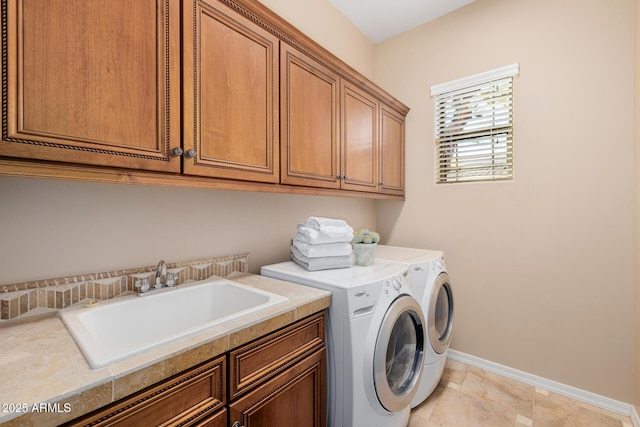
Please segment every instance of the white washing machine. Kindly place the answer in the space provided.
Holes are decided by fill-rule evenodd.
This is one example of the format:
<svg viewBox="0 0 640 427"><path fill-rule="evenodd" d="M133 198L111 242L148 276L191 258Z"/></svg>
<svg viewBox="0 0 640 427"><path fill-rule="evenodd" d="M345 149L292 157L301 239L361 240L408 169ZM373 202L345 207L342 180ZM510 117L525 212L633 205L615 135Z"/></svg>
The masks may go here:
<svg viewBox="0 0 640 427"><path fill-rule="evenodd" d="M418 389L422 373L426 335L425 322L422 309L419 303L411 294L407 266L399 263L380 260L369 267L357 267L309 272L293 262L286 262L262 267L261 275L331 291L332 301L327 318L328 387L327 406L329 427L405 427L409 419L411 402Z"/></svg>
<svg viewBox="0 0 640 427"><path fill-rule="evenodd" d="M402 263L408 266L414 296L420 301L427 324L427 343L425 351L425 362L423 375L417 392L412 401L411 408L420 404L431 394L438 384L442 376L450 343L454 317L454 302L451 284L445 265L443 252L437 251L378 245L376 249L376 258L383 260L389 260Z"/></svg>

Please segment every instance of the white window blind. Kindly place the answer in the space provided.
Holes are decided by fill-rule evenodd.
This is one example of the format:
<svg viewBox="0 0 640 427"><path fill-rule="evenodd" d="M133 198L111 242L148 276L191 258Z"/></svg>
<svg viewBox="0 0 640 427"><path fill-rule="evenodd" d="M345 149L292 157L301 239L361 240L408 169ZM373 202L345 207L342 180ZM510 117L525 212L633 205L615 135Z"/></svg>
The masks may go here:
<svg viewBox="0 0 640 427"><path fill-rule="evenodd" d="M497 70L446 84L432 87L432 93L436 94L435 104L436 116L436 183L507 180L512 179L513 175L513 75L517 73L517 65Z"/></svg>

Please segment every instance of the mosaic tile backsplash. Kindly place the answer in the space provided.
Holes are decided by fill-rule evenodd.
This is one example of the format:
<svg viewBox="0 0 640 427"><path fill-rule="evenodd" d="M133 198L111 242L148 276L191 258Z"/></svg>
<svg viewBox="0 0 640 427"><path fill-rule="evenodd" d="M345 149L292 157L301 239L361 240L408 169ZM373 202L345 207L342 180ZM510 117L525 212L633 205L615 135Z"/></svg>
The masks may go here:
<svg viewBox="0 0 640 427"><path fill-rule="evenodd" d="M134 284L136 280L148 278L153 285L155 281L156 265L144 267L106 272L85 274L51 279L0 285L0 321L12 320L31 314L60 309L67 307L87 299L104 300L110 299L135 292ZM178 284L193 280L203 280L213 276L225 277L234 272L248 272L249 260L249 253L178 263L167 263L167 268L169 272L178 274Z"/></svg>

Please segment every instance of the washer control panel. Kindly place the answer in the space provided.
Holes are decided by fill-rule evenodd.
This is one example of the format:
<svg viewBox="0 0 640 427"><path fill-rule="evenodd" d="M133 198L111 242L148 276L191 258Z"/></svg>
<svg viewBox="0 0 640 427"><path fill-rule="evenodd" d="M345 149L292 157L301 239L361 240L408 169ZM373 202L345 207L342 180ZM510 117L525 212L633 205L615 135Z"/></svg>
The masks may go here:
<svg viewBox="0 0 640 427"><path fill-rule="evenodd" d="M402 293L410 292L410 282L408 278L408 271L406 271L402 274L393 276L385 281L383 292L385 295L389 295L394 297Z"/></svg>
<svg viewBox="0 0 640 427"><path fill-rule="evenodd" d="M411 282L408 270L404 270L399 274L395 274L382 280L364 285L348 288L346 291L346 309L348 313L352 313L356 315L361 315L370 314L378 302L383 299L387 299L394 300L398 295L403 294L411 293ZM337 304L340 297L335 297L333 304Z"/></svg>

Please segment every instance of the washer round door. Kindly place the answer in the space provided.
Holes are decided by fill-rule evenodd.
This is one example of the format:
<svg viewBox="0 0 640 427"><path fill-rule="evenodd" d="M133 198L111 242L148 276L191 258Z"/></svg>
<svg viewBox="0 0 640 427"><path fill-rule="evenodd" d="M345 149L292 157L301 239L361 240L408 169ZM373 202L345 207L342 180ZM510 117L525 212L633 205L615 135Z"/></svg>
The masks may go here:
<svg viewBox="0 0 640 427"><path fill-rule="evenodd" d="M428 309L428 332L429 340L435 352L441 354L448 349L450 343L454 317L454 308L453 295L449 277L446 272L441 272L436 279L431 294Z"/></svg>
<svg viewBox="0 0 640 427"><path fill-rule="evenodd" d="M384 316L376 341L374 353L373 370L375 390L380 404L387 410L391 412L399 411L409 406L413 397L417 391L417 385L421 377L424 360L425 330L425 322L420 304L412 297L408 295L401 295L393 301Z"/></svg>

